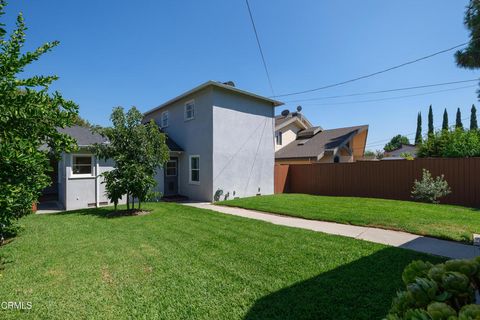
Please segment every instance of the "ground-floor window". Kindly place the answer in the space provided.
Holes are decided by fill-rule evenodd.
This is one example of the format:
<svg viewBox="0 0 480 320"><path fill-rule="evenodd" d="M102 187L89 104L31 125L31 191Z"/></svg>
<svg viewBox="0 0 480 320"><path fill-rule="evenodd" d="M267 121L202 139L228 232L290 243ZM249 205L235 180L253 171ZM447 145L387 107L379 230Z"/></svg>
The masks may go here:
<svg viewBox="0 0 480 320"><path fill-rule="evenodd" d="M72 158L72 171L73 175L92 175L93 173L93 160L91 155L73 155Z"/></svg>
<svg viewBox="0 0 480 320"><path fill-rule="evenodd" d="M190 169L190 177L189 182L193 184L199 184L200 182L199 174L200 172L200 157L197 155L193 155L191 156L190 157L189 165Z"/></svg>

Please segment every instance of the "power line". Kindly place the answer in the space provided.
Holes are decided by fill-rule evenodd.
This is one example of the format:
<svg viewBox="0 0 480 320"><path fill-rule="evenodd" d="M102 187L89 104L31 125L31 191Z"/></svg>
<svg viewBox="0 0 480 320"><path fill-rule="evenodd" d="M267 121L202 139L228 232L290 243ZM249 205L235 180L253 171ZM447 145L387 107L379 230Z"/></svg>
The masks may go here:
<svg viewBox="0 0 480 320"><path fill-rule="evenodd" d="M307 93L326 89L339 86L360 80L368 78L391 71L409 65L425 60L444 53L451 51L469 44L469 41L464 43L460 44L454 46L422 57L409 61L372 73L347 80L316 88L300 91L290 93L286 93L277 95L279 97L289 96Z"/></svg>
<svg viewBox="0 0 480 320"><path fill-rule="evenodd" d="M373 94L387 93L390 92L402 91L418 89L425 88L455 84L470 82L479 81L480 79L476 77L476 79L465 80L449 82L440 83L414 86L398 88L381 90L356 93L341 95L337 95L320 97L304 99L285 101L285 103L291 103L311 101L322 100L332 99L337 98L357 96Z"/></svg>
<svg viewBox="0 0 480 320"><path fill-rule="evenodd" d="M455 88L439 90L427 92L416 94L391 97L376 99L365 100L361 100L346 102L325 103L308 105L306 106L325 106L338 105L353 104L360 103L375 102L400 99L406 98L426 95L444 92L454 91L469 88L475 87L478 85L471 85L469 86L464 86Z"/></svg>
<svg viewBox="0 0 480 320"><path fill-rule="evenodd" d="M369 144L367 144L365 148L368 147L372 147L382 145L386 142L390 141L392 139L383 139L385 140L380 140L372 142ZM403 134L403 135L408 137L416 134L416 132L412 132L412 133ZM470 118L471 117L466 117L461 119L463 121L469 120ZM438 126L434 126L434 130L439 128L442 125L436 125ZM456 126L455 123L454 125L450 125L449 128L452 128ZM428 136L428 132L422 135L424 137Z"/></svg>
<svg viewBox="0 0 480 320"><path fill-rule="evenodd" d="M266 74L269 84L273 97L275 97L275 92L274 92L272 83L264 55L256 27L252 13L250 8L249 1L245 0L249 14L250 18L253 28L257 43L261 57Z"/></svg>

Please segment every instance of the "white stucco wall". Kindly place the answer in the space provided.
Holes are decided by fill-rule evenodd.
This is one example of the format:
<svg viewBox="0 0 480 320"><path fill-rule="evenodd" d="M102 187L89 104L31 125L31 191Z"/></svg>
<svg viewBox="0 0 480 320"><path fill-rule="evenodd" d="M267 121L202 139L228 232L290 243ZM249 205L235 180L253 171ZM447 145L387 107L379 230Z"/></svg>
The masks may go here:
<svg viewBox="0 0 480 320"><path fill-rule="evenodd" d="M178 156L178 193L188 197L192 200L205 201L210 201L212 198L212 155L213 151L212 146L212 88L205 88L150 114L146 115L144 119L145 122L154 119L157 124L161 125L161 116L163 112L169 111L169 126L162 129L185 151L180 154L174 156ZM189 182L189 158L192 154L200 156L200 184L193 184ZM194 119L188 120L184 120L184 111L185 103L193 99L195 103L195 115ZM163 171L157 175L158 190L163 192Z"/></svg>
<svg viewBox="0 0 480 320"><path fill-rule="evenodd" d="M110 205L110 202L105 193L105 187L101 174L106 171L112 170L114 165L113 161L109 160L108 161L98 160L94 155L93 158L94 168L91 176L77 176L72 173L72 153L63 155L59 172L59 176L63 176L62 181L59 186L59 190L65 190L63 191L59 191L59 200L63 205L65 210L71 210L85 208L90 206L105 205ZM90 154L86 151L82 151L77 154ZM121 199L120 204L125 203L125 199Z"/></svg>
<svg viewBox="0 0 480 320"><path fill-rule="evenodd" d="M228 193L230 198L252 196L258 194L274 194L274 107L267 102L246 96L233 94L223 89L215 88L213 92L214 99L213 112L213 194L219 189L223 191L222 200Z"/></svg>

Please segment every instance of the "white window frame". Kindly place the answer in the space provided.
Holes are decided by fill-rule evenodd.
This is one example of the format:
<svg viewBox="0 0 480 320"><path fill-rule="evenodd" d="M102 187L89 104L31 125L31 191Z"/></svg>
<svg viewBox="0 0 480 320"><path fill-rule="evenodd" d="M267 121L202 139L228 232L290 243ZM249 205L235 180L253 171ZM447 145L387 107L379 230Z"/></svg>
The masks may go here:
<svg viewBox="0 0 480 320"><path fill-rule="evenodd" d="M169 126L169 111L164 111L163 113L162 111L161 118L161 128L165 128ZM166 125L164 122L166 118Z"/></svg>
<svg viewBox="0 0 480 320"><path fill-rule="evenodd" d="M195 100L192 99L192 100L187 101L184 105L184 119L185 121L192 120L195 118ZM192 107L192 113L191 117L188 117L187 114L187 106L188 106L191 105Z"/></svg>
<svg viewBox="0 0 480 320"><path fill-rule="evenodd" d="M178 174L178 160L176 159L169 159L165 165L165 176L168 177L176 177ZM167 167L169 162L174 162L175 164L175 174L173 175L168 174L168 167Z"/></svg>
<svg viewBox="0 0 480 320"><path fill-rule="evenodd" d="M275 141L276 145L277 145L281 146L283 143L283 135L282 137L283 133L281 131L277 131L275 135Z"/></svg>
<svg viewBox="0 0 480 320"><path fill-rule="evenodd" d="M189 183L192 184L199 185L200 183L200 156L198 155L190 155L189 158ZM198 169L192 169L192 158L198 158ZM198 172L198 181L192 181L192 170L197 170Z"/></svg>
<svg viewBox="0 0 480 320"><path fill-rule="evenodd" d="M95 175L95 169L94 171L95 165L94 158L92 154L72 154L70 161L70 176L73 177L77 178L88 177L94 177ZM89 174L80 174L74 173L73 169L74 165L74 158L76 157L90 157L91 161L91 173Z"/></svg>

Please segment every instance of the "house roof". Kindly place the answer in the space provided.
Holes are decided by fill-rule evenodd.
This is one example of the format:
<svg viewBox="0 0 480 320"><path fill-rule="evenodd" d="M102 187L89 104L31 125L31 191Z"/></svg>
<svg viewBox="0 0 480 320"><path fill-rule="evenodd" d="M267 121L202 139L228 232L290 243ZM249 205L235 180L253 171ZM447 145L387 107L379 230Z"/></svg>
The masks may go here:
<svg viewBox="0 0 480 320"><path fill-rule="evenodd" d="M67 134L72 137L76 139L78 146L82 147L83 146L88 146L92 145L96 143L103 143L107 142L107 139L103 137L99 134L94 132L89 128L76 125L71 127L61 128L58 129L59 132Z"/></svg>
<svg viewBox="0 0 480 320"><path fill-rule="evenodd" d="M275 153L275 158L278 159L307 158L321 158L326 151L334 151L345 144L355 135L368 129L368 125L358 126L341 128L319 131L317 126L310 129L317 134L315 134L308 138L298 138Z"/></svg>
<svg viewBox="0 0 480 320"><path fill-rule="evenodd" d="M402 144L401 146L391 151L385 153L389 156L387 157L401 157L399 156L403 153L408 153L412 155L413 157L417 157L416 156L418 149L416 145L410 144Z"/></svg>
<svg viewBox="0 0 480 320"><path fill-rule="evenodd" d="M237 88L231 85L221 83L221 82L210 80L202 84L173 98L162 104L144 113L145 116L175 102L184 98L194 93L210 86L222 88L227 90L233 92L249 96L261 100L271 103L274 107L279 106L284 104L284 103L276 100L265 97L243 90Z"/></svg>
<svg viewBox="0 0 480 320"><path fill-rule="evenodd" d="M166 144L170 151L179 152L183 152L184 150L172 139L167 135L166 136Z"/></svg>
<svg viewBox="0 0 480 320"><path fill-rule="evenodd" d="M313 126L307 118L302 114L297 112L293 112L285 116L283 115L279 115L275 116L275 130L278 130L286 126L291 123L296 123L301 127L305 129L309 128Z"/></svg>

